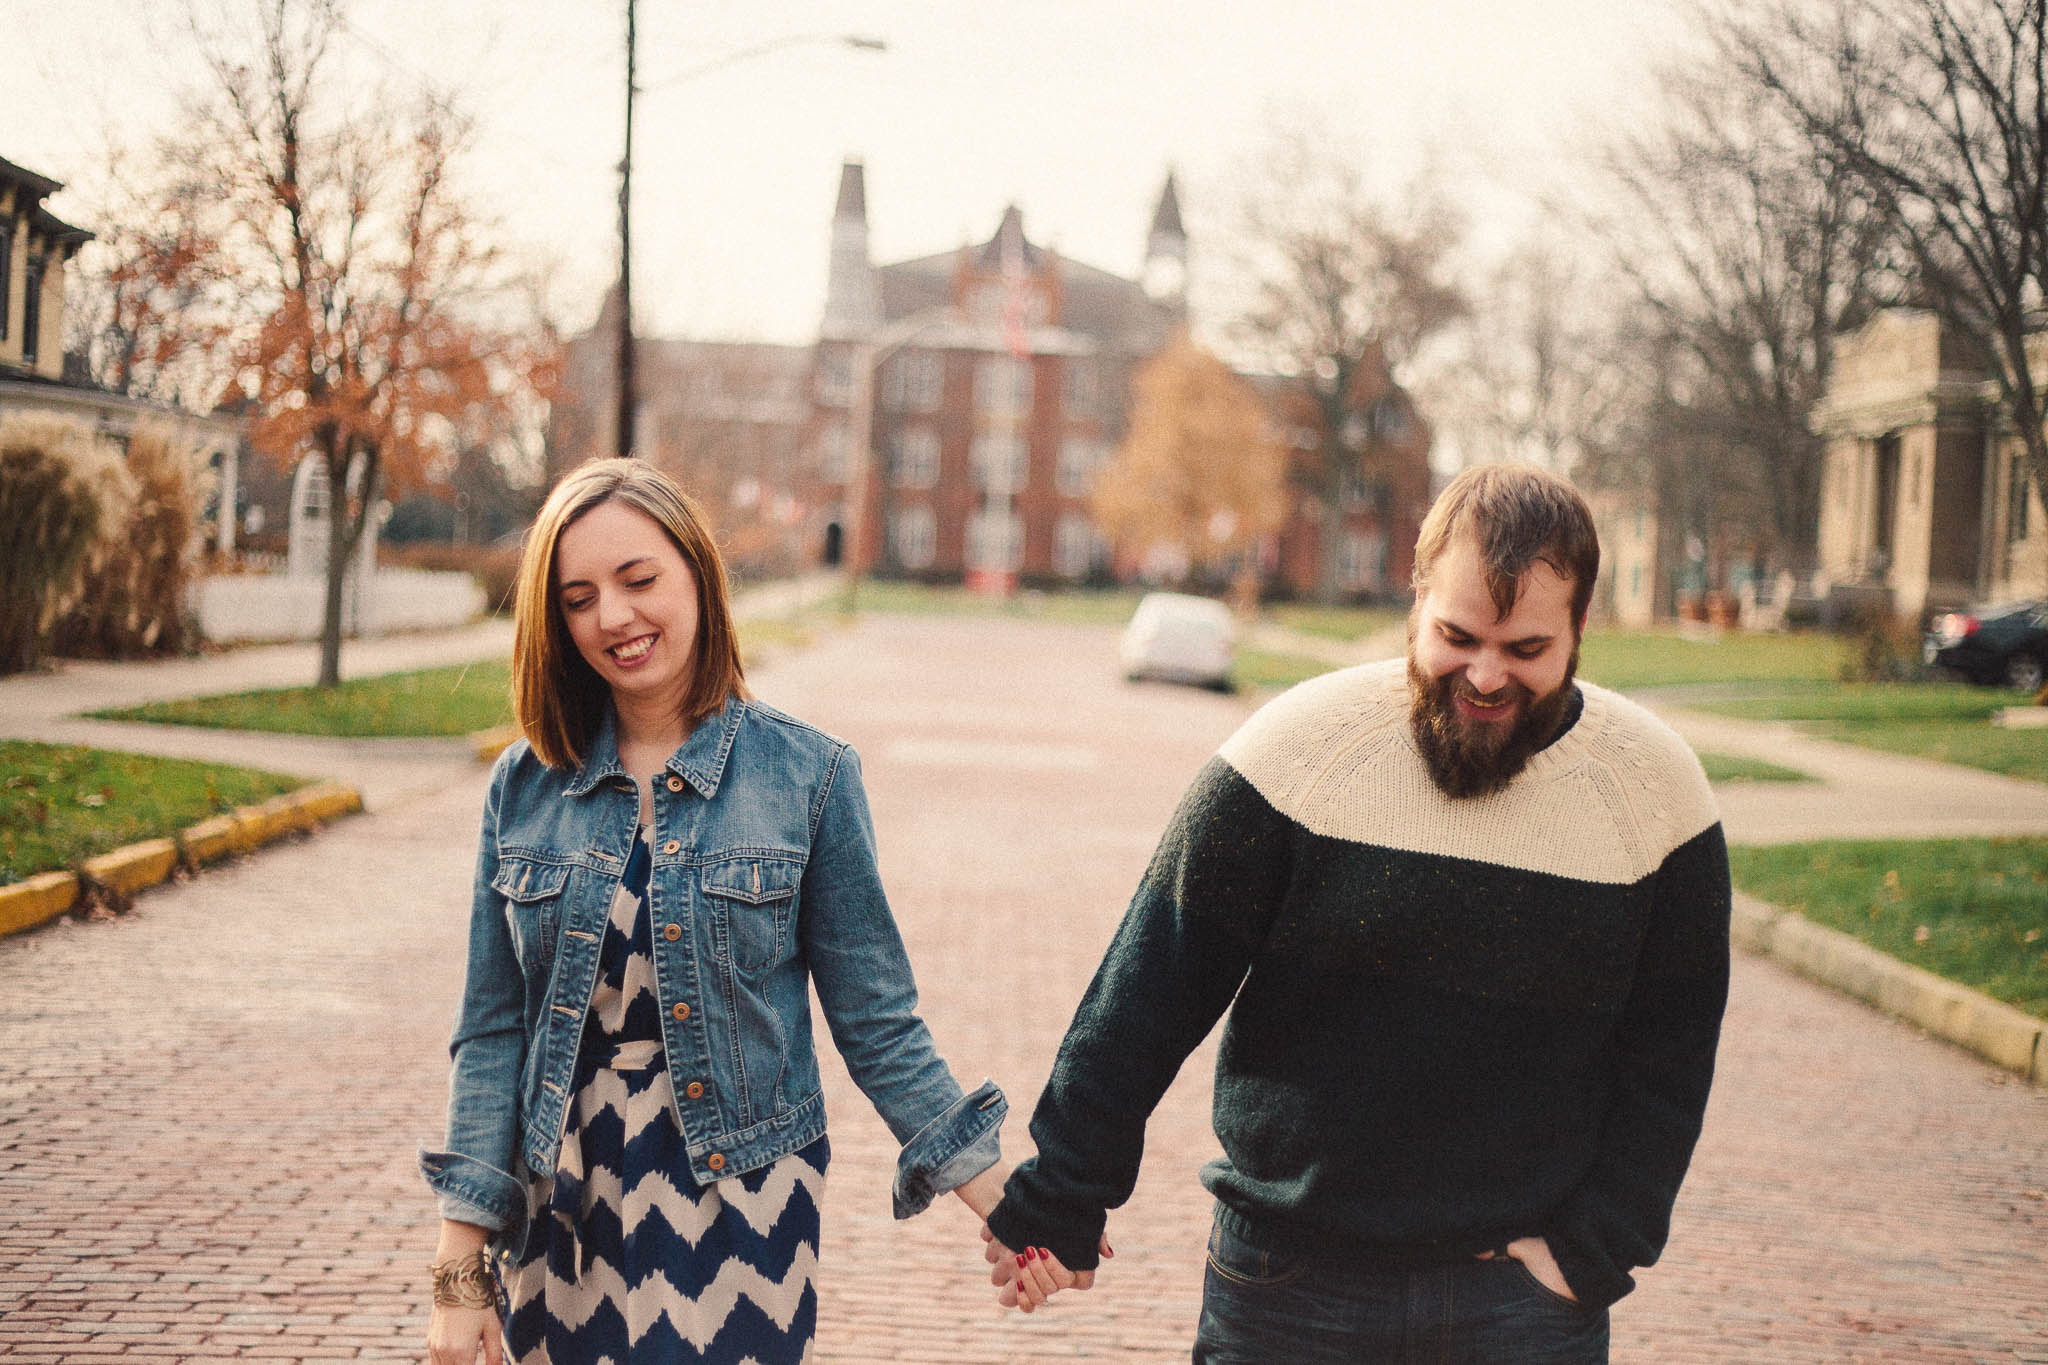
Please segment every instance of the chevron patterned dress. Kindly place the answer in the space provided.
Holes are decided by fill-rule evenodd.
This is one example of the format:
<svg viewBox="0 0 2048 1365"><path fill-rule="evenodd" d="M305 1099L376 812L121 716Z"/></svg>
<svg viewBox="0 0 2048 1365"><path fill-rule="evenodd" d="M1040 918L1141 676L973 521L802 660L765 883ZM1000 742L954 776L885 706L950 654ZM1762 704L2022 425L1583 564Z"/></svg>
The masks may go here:
<svg viewBox="0 0 2048 1365"><path fill-rule="evenodd" d="M643 824L612 907L576 1073L576 1089L555 1173L531 1185L532 1229L524 1257L508 1276L507 1357L521 1365L794 1365L809 1359L816 1320L815 1276L828 1145L825 1137L765 1168L699 1187L690 1172L662 1044L646 900L651 855Z"/></svg>

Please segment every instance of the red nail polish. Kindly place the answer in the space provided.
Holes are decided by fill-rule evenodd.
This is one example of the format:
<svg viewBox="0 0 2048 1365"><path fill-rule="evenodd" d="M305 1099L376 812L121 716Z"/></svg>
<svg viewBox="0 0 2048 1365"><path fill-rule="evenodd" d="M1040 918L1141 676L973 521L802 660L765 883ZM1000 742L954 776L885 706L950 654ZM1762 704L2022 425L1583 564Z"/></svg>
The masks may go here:
<svg viewBox="0 0 2048 1365"><path fill-rule="evenodd" d="M1025 1266L1028 1262L1028 1255L1023 1252L1019 1252L1016 1257L1017 1264L1021 1268Z"/></svg>

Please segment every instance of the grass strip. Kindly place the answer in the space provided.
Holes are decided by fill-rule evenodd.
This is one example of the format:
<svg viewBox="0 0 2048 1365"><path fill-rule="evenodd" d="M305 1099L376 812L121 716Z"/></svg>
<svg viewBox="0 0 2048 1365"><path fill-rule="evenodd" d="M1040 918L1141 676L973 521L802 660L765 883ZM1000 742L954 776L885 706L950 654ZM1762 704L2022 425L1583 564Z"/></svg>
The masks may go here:
<svg viewBox="0 0 2048 1365"><path fill-rule="evenodd" d="M1729 849L1735 885L1772 904L1851 935L1892 956L1978 990L2037 1017L2048 1017L2048 837L1920 840L1832 841Z"/></svg>
<svg viewBox="0 0 2048 1365"><path fill-rule="evenodd" d="M1323 659L1241 645L1237 650L1232 670L1232 681L1235 690L1281 690L1339 667Z"/></svg>
<svg viewBox="0 0 2048 1365"><path fill-rule="evenodd" d="M1813 781L1810 775L1762 760L1746 756L1703 751L1697 754L1710 783L1749 782L1798 782Z"/></svg>
<svg viewBox="0 0 2048 1365"><path fill-rule="evenodd" d="M1069 624L1122 624L1130 619L1142 593L1135 589L1076 589L1053 592L1026 590L1000 597L968 590L964 587L928 585L896 580L862 580L853 599L859 612L899 615L951 615L1018 618Z"/></svg>
<svg viewBox="0 0 2048 1365"><path fill-rule="evenodd" d="M305 780L252 769L80 747L0 740L0 880L0 885L21 881L37 873L65 869L86 859L144 839L167 837L207 817L299 788Z"/></svg>
<svg viewBox="0 0 2048 1365"><path fill-rule="evenodd" d="M1387 628L1401 625L1406 619L1406 612L1398 608L1325 606L1310 604L1289 603L1272 605L1266 609L1267 617L1282 627L1305 634L1348 642L1360 641Z"/></svg>
<svg viewBox="0 0 2048 1365"><path fill-rule="evenodd" d="M1587 631L1581 646L1580 676L1604 687L1624 691L1647 687L1725 683L1824 682L1837 678L1844 658L1844 643L1837 637L1812 633L1681 632L1673 629L1607 630L1596 627Z"/></svg>
<svg viewBox="0 0 2048 1365"><path fill-rule="evenodd" d="M511 725L510 664L502 659L348 680L335 689L299 688L261 690L163 702L91 713L98 718L228 729L343 737L454 737ZM805 645L812 639L812 628L802 620L774 618L739 624L743 657L749 668L757 664L762 650Z"/></svg>
<svg viewBox="0 0 2048 1365"><path fill-rule="evenodd" d="M1780 682L1737 697L1700 701L1697 708L1742 718L1796 722L1822 737L1901 754L1968 766L2033 781L2048 782L2048 729L2007 729L1990 725L1991 715L2014 702L2014 694L1947 683L1859 684Z"/></svg>

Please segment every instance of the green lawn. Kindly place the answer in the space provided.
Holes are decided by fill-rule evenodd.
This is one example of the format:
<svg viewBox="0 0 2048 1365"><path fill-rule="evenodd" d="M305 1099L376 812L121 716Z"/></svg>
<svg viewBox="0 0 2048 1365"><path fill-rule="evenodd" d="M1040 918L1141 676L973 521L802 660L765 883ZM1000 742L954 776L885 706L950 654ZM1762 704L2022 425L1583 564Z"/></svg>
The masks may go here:
<svg viewBox="0 0 2048 1365"><path fill-rule="evenodd" d="M1766 901L1852 935L1893 956L1989 994L2037 1017L2048 1017L2048 838L1910 840L1906 841L1851 841L1730 848L1735 884Z"/></svg>
<svg viewBox="0 0 2048 1365"><path fill-rule="evenodd" d="M1232 681L1236 690L1281 690L1334 669L1338 666L1321 659L1241 645L1237 650L1232 669Z"/></svg>
<svg viewBox="0 0 2048 1365"><path fill-rule="evenodd" d="M1838 677L1844 654L1845 642L1835 637L1813 633L1781 634L1726 632L1710 635L1686 635L1674 630L1604 630L1596 627L1587 631L1581 646L1580 677L1610 689L1626 691L1652 687L1832 680Z"/></svg>
<svg viewBox="0 0 2048 1365"><path fill-rule="evenodd" d="M1898 753L1964 765L2034 781L2048 782L2048 728L2009 730L1990 725L1991 714L2018 701L2015 693L1948 683L1859 684L1782 682L1694 703L1701 709L1744 718L1797 722L1822 737Z"/></svg>
<svg viewBox="0 0 2048 1365"><path fill-rule="evenodd" d="M157 703L93 714L102 718L219 728L352 737L407 737L458 736L511 723L508 663L488 662L347 680L334 690L308 687L244 692Z"/></svg>
<svg viewBox="0 0 2048 1365"><path fill-rule="evenodd" d="M1768 782L1797 782L1814 780L1807 774L1751 757L1710 752L1698 752L1698 757L1711 783L1764 781Z"/></svg>
<svg viewBox="0 0 2048 1365"><path fill-rule="evenodd" d="M86 748L0 740L0 885L22 880L38 872L57 870L132 842L166 836L217 813L296 789L303 780L255 770Z"/></svg>
<svg viewBox="0 0 2048 1365"><path fill-rule="evenodd" d="M1408 614L1399 608L1326 606L1290 603L1269 606L1265 614L1278 625L1301 633L1345 641L1362 640L1386 628L1401 625Z"/></svg>

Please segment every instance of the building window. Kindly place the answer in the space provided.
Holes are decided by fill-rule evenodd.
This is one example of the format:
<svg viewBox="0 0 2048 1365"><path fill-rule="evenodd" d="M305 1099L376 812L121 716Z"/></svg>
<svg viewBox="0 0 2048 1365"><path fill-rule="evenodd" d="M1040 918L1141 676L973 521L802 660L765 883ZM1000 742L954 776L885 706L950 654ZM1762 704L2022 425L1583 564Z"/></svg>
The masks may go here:
<svg viewBox="0 0 2048 1365"><path fill-rule="evenodd" d="M907 570L921 570L929 568L935 559L936 541L936 524L934 512L930 507L908 507L897 510L891 517L890 539L894 557L898 565Z"/></svg>
<svg viewBox="0 0 2048 1365"><path fill-rule="evenodd" d="M1070 435L1064 439L1060 448L1056 470L1057 489L1063 496L1084 497L1089 491L1096 473L1106 458L1106 446L1098 438Z"/></svg>
<svg viewBox="0 0 2048 1365"><path fill-rule="evenodd" d="M1023 436L1012 433L988 433L975 437L971 453L975 479L979 488L990 493L1003 494L1021 491L1026 485L1028 474L1028 448Z"/></svg>
<svg viewBox="0 0 2048 1365"><path fill-rule="evenodd" d="M2030 482L2024 454L2015 454L2010 461L2009 488L2008 542L2024 541L2029 536L2030 494Z"/></svg>
<svg viewBox="0 0 2048 1365"><path fill-rule="evenodd" d="M27 261L23 317L22 355L25 364L35 364L39 354L39 336L41 317L41 298L45 267L45 257L39 254L32 254Z"/></svg>
<svg viewBox="0 0 2048 1365"><path fill-rule="evenodd" d="M892 411L935 412L941 404L943 380L943 356L936 352L919 350L902 353L891 362L885 376L884 405Z"/></svg>
<svg viewBox="0 0 2048 1365"><path fill-rule="evenodd" d="M1007 355L985 358L976 369L975 394L976 409L981 415L1008 418L1020 418L1031 410L1033 392L1032 369L1029 363Z"/></svg>
<svg viewBox="0 0 2048 1365"><path fill-rule="evenodd" d="M14 231L12 218L0 218L0 340L4 340L9 335L11 282L12 276L11 266Z"/></svg>
<svg viewBox="0 0 2048 1365"><path fill-rule="evenodd" d="M1355 465L1343 474L1340 481L1340 506L1346 510L1382 510L1389 501L1386 486L1381 480L1367 475Z"/></svg>
<svg viewBox="0 0 2048 1365"><path fill-rule="evenodd" d="M1053 566L1056 573L1065 578L1078 579L1086 576L1098 560L1101 550L1101 542L1093 526L1086 517L1076 513L1066 513L1056 522L1053 552Z"/></svg>
<svg viewBox="0 0 2048 1365"><path fill-rule="evenodd" d="M1076 357L1064 360L1062 406L1068 416L1085 418L1097 416L1100 384L1098 369L1091 361Z"/></svg>
<svg viewBox="0 0 2048 1365"><path fill-rule="evenodd" d="M818 434L816 448L816 464L820 477L829 482L841 482L847 479L851 445L849 429L845 423L833 422L822 427Z"/></svg>
<svg viewBox="0 0 2048 1365"><path fill-rule="evenodd" d="M1022 565L1023 535L1021 518L1014 512L984 509L971 516L967 530L967 557L969 567L1016 572Z"/></svg>
<svg viewBox="0 0 2048 1365"><path fill-rule="evenodd" d="M1382 585L1382 557L1383 537L1376 532L1349 532L1344 538L1341 549L1339 567L1340 580L1345 590L1356 592L1377 591Z"/></svg>
<svg viewBox="0 0 2048 1365"><path fill-rule="evenodd" d="M938 482L940 470L940 444L937 434L929 428L917 427L902 431L896 440L892 454L892 481L897 487L921 489L934 487Z"/></svg>
<svg viewBox="0 0 2048 1365"><path fill-rule="evenodd" d="M816 388L819 400L829 404L842 405L852 402L854 388L852 358L845 349L835 348L820 348L818 356Z"/></svg>

